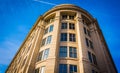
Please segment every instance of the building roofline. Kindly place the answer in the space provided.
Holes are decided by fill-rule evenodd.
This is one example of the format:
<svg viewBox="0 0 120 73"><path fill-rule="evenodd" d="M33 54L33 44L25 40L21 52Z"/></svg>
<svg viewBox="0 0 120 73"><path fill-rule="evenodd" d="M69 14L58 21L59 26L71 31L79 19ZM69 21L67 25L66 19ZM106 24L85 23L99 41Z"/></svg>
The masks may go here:
<svg viewBox="0 0 120 73"><path fill-rule="evenodd" d="M94 18L93 17L89 12L82 8L73 4L59 4L61 5L57 5L49 10L45 13L43 14L43 18L44 17L55 11L60 10L64 10L65 9L69 10L73 10L81 12L85 14L91 19L93 20Z"/></svg>

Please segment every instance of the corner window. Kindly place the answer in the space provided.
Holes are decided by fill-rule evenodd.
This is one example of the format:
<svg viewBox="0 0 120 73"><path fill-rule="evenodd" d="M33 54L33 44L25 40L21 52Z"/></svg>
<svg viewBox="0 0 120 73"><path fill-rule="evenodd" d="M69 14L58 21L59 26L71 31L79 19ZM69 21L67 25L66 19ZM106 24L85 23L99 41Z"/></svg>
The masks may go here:
<svg viewBox="0 0 120 73"><path fill-rule="evenodd" d="M67 46L60 46L59 53L59 57L67 57Z"/></svg>
<svg viewBox="0 0 120 73"><path fill-rule="evenodd" d="M67 29L67 23L62 23L61 25L61 29Z"/></svg>
<svg viewBox="0 0 120 73"><path fill-rule="evenodd" d="M53 30L53 25L50 25L49 32L52 32Z"/></svg>
<svg viewBox="0 0 120 73"><path fill-rule="evenodd" d="M77 65L70 65L69 67L70 73L77 73Z"/></svg>
<svg viewBox="0 0 120 73"><path fill-rule="evenodd" d="M75 42L76 41L75 34L71 34L70 32L69 37L69 41Z"/></svg>
<svg viewBox="0 0 120 73"><path fill-rule="evenodd" d="M94 49L93 44L90 40L89 42L90 44L90 48Z"/></svg>
<svg viewBox="0 0 120 73"><path fill-rule="evenodd" d="M67 33L61 33L61 39L59 40L63 41L67 41Z"/></svg>
<svg viewBox="0 0 120 73"><path fill-rule="evenodd" d="M69 29L73 29L74 31L75 27L75 24L73 23L69 23Z"/></svg>
<svg viewBox="0 0 120 73"><path fill-rule="evenodd" d="M75 47L69 47L69 57L76 58L77 58L77 51Z"/></svg>
<svg viewBox="0 0 120 73"><path fill-rule="evenodd" d="M59 73L67 73L67 64L59 64Z"/></svg>

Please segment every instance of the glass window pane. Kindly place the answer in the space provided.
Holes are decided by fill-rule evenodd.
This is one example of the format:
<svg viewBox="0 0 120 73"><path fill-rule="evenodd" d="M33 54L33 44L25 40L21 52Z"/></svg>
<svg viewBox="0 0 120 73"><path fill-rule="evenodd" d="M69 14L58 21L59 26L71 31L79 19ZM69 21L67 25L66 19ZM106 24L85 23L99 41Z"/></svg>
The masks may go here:
<svg viewBox="0 0 120 73"><path fill-rule="evenodd" d="M70 73L77 73L77 65L70 65L69 69L70 71Z"/></svg>
<svg viewBox="0 0 120 73"><path fill-rule="evenodd" d="M49 49L47 49L44 51L44 55L43 60L46 60L48 57L49 53Z"/></svg>
<svg viewBox="0 0 120 73"><path fill-rule="evenodd" d="M48 28L46 28L44 32L44 34L47 34L48 32Z"/></svg>
<svg viewBox="0 0 120 73"><path fill-rule="evenodd" d="M75 27L74 23L69 23L69 29L75 29Z"/></svg>
<svg viewBox="0 0 120 73"><path fill-rule="evenodd" d="M36 70L35 68L35 73L39 73L39 68L37 68Z"/></svg>
<svg viewBox="0 0 120 73"><path fill-rule="evenodd" d="M61 25L61 29L67 29L67 23L62 23Z"/></svg>
<svg viewBox="0 0 120 73"><path fill-rule="evenodd" d="M38 61L41 61L42 60L43 52L42 50L39 54L38 59Z"/></svg>
<svg viewBox="0 0 120 73"><path fill-rule="evenodd" d="M75 47L69 47L69 57L76 58L77 58L77 52Z"/></svg>
<svg viewBox="0 0 120 73"><path fill-rule="evenodd" d="M91 63L92 63L92 57L90 52L88 50L88 57Z"/></svg>
<svg viewBox="0 0 120 73"><path fill-rule="evenodd" d="M67 73L67 64L59 64L59 73Z"/></svg>
<svg viewBox="0 0 120 73"><path fill-rule="evenodd" d="M52 32L53 30L53 25L50 25L49 32Z"/></svg>
<svg viewBox="0 0 120 73"><path fill-rule="evenodd" d="M67 33L61 33L61 41L67 41Z"/></svg>
<svg viewBox="0 0 120 73"><path fill-rule="evenodd" d="M62 15L62 19L67 19L67 15Z"/></svg>
<svg viewBox="0 0 120 73"><path fill-rule="evenodd" d="M69 34L69 41L75 42L76 40L75 34Z"/></svg>
<svg viewBox="0 0 120 73"><path fill-rule="evenodd" d="M60 46L59 53L59 57L67 57L67 46Z"/></svg>
<svg viewBox="0 0 120 73"><path fill-rule="evenodd" d="M46 44L50 44L51 42L51 40L52 36L48 36Z"/></svg>
<svg viewBox="0 0 120 73"><path fill-rule="evenodd" d="M42 68L41 66L40 73L45 73L45 67L43 66Z"/></svg>
<svg viewBox="0 0 120 73"><path fill-rule="evenodd" d="M86 39L86 44L88 48L89 46L89 41L86 37L85 41Z"/></svg>

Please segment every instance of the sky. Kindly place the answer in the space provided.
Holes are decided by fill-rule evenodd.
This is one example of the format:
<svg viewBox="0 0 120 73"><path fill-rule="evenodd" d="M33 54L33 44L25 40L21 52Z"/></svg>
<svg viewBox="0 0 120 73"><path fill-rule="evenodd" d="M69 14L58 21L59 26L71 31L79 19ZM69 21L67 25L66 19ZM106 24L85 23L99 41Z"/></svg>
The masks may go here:
<svg viewBox="0 0 120 73"><path fill-rule="evenodd" d="M55 5L67 3L68 4L74 4L88 11L93 17L97 19L104 36L109 48L111 54L114 62L119 73L120 73L120 0L38 0L40 1L36 0L0 0L0 73L4 73L11 61L15 55L17 51L23 42L27 35L30 30L40 15L44 14L47 11L55 6Z"/></svg>

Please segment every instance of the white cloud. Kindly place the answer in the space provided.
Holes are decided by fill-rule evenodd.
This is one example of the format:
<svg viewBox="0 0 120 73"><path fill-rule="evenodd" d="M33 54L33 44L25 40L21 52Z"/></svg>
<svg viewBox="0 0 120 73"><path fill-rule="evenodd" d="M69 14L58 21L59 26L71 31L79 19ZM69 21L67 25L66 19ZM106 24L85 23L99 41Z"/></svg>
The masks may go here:
<svg viewBox="0 0 120 73"><path fill-rule="evenodd" d="M38 0L34 0L34 1L46 4L50 5L54 5L54 6L58 4L56 4L44 1Z"/></svg>

